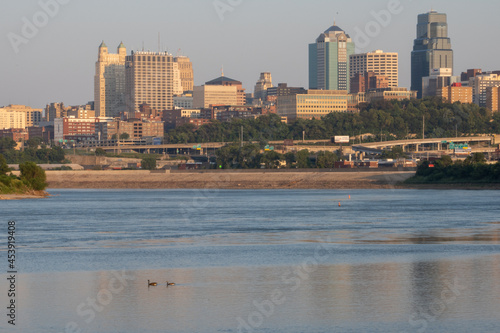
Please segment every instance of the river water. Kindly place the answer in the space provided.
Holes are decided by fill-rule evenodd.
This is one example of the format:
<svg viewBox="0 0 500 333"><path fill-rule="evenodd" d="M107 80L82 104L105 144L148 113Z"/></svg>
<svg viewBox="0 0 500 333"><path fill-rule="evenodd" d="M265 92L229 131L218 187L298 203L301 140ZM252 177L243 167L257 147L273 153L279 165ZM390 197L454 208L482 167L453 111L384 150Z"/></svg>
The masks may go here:
<svg viewBox="0 0 500 333"><path fill-rule="evenodd" d="M125 332L298 332L499 332L500 328L500 202L498 191L368 190L51 190L52 197L42 200L0 201L1 228L0 295L0 332ZM16 220L16 327L9 324L7 314L9 288L6 245L8 224ZM148 286L148 280L158 282L158 286ZM167 286L165 281L176 282L176 286Z"/></svg>

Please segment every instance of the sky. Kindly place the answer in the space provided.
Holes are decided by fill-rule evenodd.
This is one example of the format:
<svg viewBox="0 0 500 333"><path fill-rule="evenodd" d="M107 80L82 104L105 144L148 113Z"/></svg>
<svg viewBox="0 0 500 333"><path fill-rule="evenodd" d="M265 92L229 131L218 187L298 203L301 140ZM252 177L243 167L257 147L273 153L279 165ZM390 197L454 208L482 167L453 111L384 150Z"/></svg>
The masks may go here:
<svg viewBox="0 0 500 333"><path fill-rule="evenodd" d="M356 0L346 1L324 0L38 0L7 1L2 0L0 6L0 105L23 104L39 109L52 102L63 102L67 105L81 105L93 100L95 66L99 44L104 40L111 53L116 53L116 48L122 40L129 55L132 50L166 51L190 57L194 68L195 86L220 76L222 66L225 76L241 81L248 92L252 92L261 72L271 72L274 84L285 82L292 86L308 87L308 44L335 23L355 39L358 53L377 49L399 53L399 86L410 87L410 56L416 32L417 15L432 10L448 14L449 34L454 52L454 75L471 68L487 70L500 70L499 56L500 46L498 42L500 2L487 0L470 1L460 0Z"/></svg>

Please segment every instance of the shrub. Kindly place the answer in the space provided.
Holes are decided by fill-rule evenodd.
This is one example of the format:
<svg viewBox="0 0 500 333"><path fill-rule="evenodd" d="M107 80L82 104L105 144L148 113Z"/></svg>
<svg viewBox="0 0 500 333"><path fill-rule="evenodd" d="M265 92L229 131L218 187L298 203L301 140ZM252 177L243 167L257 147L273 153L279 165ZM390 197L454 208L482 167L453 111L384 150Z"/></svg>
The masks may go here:
<svg viewBox="0 0 500 333"><path fill-rule="evenodd" d="M95 155L98 156L106 156L107 154L105 150L101 148L97 148L95 151Z"/></svg>
<svg viewBox="0 0 500 333"><path fill-rule="evenodd" d="M156 158L152 156L147 156L142 159L141 164L142 169L149 170L155 170L156 168Z"/></svg>
<svg viewBox="0 0 500 333"><path fill-rule="evenodd" d="M44 190L47 186L46 179L46 175L44 170L33 162L26 162L19 165L21 173L21 180L29 187L34 190L38 190L39 191Z"/></svg>

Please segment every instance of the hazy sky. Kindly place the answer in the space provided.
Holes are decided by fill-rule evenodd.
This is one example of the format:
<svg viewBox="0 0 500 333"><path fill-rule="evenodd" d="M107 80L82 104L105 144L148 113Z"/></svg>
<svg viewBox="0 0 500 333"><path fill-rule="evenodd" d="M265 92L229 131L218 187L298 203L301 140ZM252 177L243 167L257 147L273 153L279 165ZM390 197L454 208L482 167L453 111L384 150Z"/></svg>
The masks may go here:
<svg viewBox="0 0 500 333"><path fill-rule="evenodd" d="M500 69L499 57L500 45L498 41L500 2L491 0L478 1L452 0L357 0L345 1L323 0L127 0L31 0L13 1L1 0L0 39L0 105L24 104L40 108L51 102L63 102L68 105L84 104L93 99L94 73L99 43L104 40L113 54L121 40L127 46L127 52L141 49L158 51L158 33L160 33L162 49L175 55L179 52L192 58L196 86L219 76L222 64L226 76L242 81L248 92L252 92L261 72L268 71L272 73L273 83L286 82L290 85L308 87L308 44L314 42L320 33L332 25L333 21L358 41L358 51L366 52L377 49L399 53L400 86L410 87L410 55L416 31L417 15L433 9L448 14L449 31L455 56L455 75L469 68ZM391 18L381 14L378 24L375 13L388 12L388 8L392 11ZM35 22L37 31L27 28Z"/></svg>

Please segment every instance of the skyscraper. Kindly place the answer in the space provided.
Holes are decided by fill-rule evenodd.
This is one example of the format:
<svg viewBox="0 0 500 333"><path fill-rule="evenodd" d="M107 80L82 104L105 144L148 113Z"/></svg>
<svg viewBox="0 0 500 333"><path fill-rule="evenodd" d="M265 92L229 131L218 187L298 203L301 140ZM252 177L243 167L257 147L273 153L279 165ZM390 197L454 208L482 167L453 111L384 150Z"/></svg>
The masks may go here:
<svg viewBox="0 0 500 333"><path fill-rule="evenodd" d="M254 91L254 97L255 99L259 99L263 101L266 99L267 95L267 89L273 87L271 73L267 72L265 72L260 74L260 77L255 86Z"/></svg>
<svg viewBox="0 0 500 333"><path fill-rule="evenodd" d="M351 79L357 74L363 74L367 72L372 72L377 75L382 76L386 76L388 80L388 87L398 87L398 53L394 52L384 52L381 50L374 50L376 51L359 54L350 55L350 73Z"/></svg>
<svg viewBox="0 0 500 333"><path fill-rule="evenodd" d="M164 52L149 52L142 51L138 52L132 52L132 54L126 57L126 103L128 112L136 112L141 104L146 103L152 108L160 111L172 109L173 105L174 79L174 59L171 54Z"/></svg>
<svg viewBox="0 0 500 333"><path fill-rule="evenodd" d="M448 31L447 18L446 14L438 13L435 10L428 13L418 15L417 33L417 37L414 41L414 46L411 55L411 90L417 91L417 97L422 99L422 78L430 75L432 69L450 68L453 73L453 51L451 47L451 42L448 36Z"/></svg>
<svg viewBox="0 0 500 333"><path fill-rule="evenodd" d="M108 53L108 48L103 41L99 47L98 59L96 63L96 67L94 87L95 112L97 116L116 117L121 112L125 111L125 67L126 49L123 43L119 43L117 55Z"/></svg>
<svg viewBox="0 0 500 333"><path fill-rule="evenodd" d="M309 88L323 90L348 90L350 85L349 62L350 55L354 54L355 46L350 36L346 33L334 23L334 25L328 29L318 37L315 43L309 44Z"/></svg>
<svg viewBox="0 0 500 333"><path fill-rule="evenodd" d="M194 79L193 66L191 60L186 56L178 56L174 58L174 62L177 63L183 92L192 91L194 86Z"/></svg>

